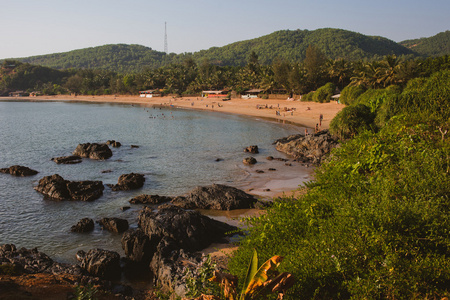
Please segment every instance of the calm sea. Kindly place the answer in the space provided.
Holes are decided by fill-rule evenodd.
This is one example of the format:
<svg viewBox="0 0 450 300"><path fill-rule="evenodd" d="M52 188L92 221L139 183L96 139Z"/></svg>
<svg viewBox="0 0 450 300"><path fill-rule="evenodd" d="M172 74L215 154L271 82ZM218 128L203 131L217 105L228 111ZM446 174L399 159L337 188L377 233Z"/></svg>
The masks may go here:
<svg viewBox="0 0 450 300"><path fill-rule="evenodd" d="M74 263L76 251L102 248L116 251L123 255L120 243L120 235L101 230L98 226L91 234L76 234L70 232L70 227L86 216L97 221L103 217L118 217L128 219L132 228L137 226L137 215L142 206L137 205L126 211L122 211L121 207L129 205L128 200L140 194L155 194L172 196L181 195L198 186L216 183L238 186L251 176L250 167L243 166L242 159L247 156L242 149L250 145L259 145L260 157L273 156L284 157L274 149L272 142L277 139L304 130L297 127L219 113L115 104L98 104L55 102L17 102L5 101L0 103L0 167L8 167L12 165L23 165L39 171L39 175L21 178L0 173L0 244L12 243L19 247L31 248L36 247L58 261ZM144 173L146 179L144 187L138 191L113 192L106 186L102 198L89 203L81 202L60 202L47 200L32 188L46 175L58 174L68 180L101 180L105 184L116 184L120 175L131 172ZM84 160L80 165L58 165L49 159L53 157L70 155L79 143L108 141L115 140L123 144L121 148L112 148L113 157L105 161ZM140 148L131 148L136 144Z"/></svg>

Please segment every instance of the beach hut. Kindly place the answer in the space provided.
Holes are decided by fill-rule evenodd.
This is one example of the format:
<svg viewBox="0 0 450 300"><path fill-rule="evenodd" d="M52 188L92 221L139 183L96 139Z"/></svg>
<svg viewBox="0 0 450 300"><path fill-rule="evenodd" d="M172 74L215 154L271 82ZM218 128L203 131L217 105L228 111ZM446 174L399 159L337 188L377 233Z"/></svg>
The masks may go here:
<svg viewBox="0 0 450 300"><path fill-rule="evenodd" d="M202 97L211 98L227 98L228 96L228 90L215 90L217 91L212 90L210 91L202 91Z"/></svg>
<svg viewBox="0 0 450 300"><path fill-rule="evenodd" d="M250 89L245 91L241 94L241 98L244 99L248 99L257 98L260 93L264 91L261 89Z"/></svg>
<svg viewBox="0 0 450 300"><path fill-rule="evenodd" d="M139 91L140 97L152 98L153 97L161 97L162 95L160 91L161 90L156 90L152 89L154 90L149 90Z"/></svg>

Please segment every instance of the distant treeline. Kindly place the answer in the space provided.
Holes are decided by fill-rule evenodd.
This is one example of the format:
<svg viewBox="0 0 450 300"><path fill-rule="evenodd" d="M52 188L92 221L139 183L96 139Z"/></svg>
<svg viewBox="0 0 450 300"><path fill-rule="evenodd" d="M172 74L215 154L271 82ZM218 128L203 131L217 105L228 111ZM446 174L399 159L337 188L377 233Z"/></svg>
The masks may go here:
<svg viewBox="0 0 450 300"><path fill-rule="evenodd" d="M246 66L219 66L206 59L198 63L191 57L185 57L183 61L154 69L150 68L138 73L124 73L94 69L75 69L59 70L12 60L3 61L0 73L0 94L5 95L18 90L29 92L37 91L43 94L53 95L74 93L91 95L118 94L136 94L141 90L158 89L167 94L196 94L204 90L227 90L241 93L248 89L261 89L261 96L272 93L282 93L294 95L305 95L327 84L328 90L332 87L332 94L336 89L341 90L348 85L358 85L366 88L382 88L392 85L405 86L409 80L418 77L426 77L437 71L448 69L450 65L449 55L435 58L409 60L392 55L386 56L379 60L368 62L362 61L349 61L342 59L330 59L317 47L309 46L306 51L305 59L299 62L294 62L282 59L275 59L270 65L262 64L257 54L253 52L248 56ZM321 96L319 101L328 100L327 96ZM309 94L305 99L313 96Z"/></svg>

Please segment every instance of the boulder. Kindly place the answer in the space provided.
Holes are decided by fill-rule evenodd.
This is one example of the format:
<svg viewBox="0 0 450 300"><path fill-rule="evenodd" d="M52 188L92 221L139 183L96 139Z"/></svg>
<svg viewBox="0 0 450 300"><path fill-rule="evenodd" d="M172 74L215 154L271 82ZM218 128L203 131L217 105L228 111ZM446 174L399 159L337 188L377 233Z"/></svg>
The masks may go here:
<svg viewBox="0 0 450 300"><path fill-rule="evenodd" d="M172 200L172 204L187 209L194 209L198 208L203 209L229 210L238 209L251 208L257 200L254 196L248 194L243 191L233 187L217 184L212 184L214 185L203 187L197 187L185 196L181 197L177 197Z"/></svg>
<svg viewBox="0 0 450 300"><path fill-rule="evenodd" d="M143 174L131 173L129 174L124 174L119 177L118 182L116 185L112 185L111 187L113 191L126 190L130 190L137 189L142 187L145 181L145 178Z"/></svg>
<svg viewBox="0 0 450 300"><path fill-rule="evenodd" d="M254 154L258 154L259 152L258 146L256 145L251 145L253 146L249 146L243 150L245 151L243 152L246 152Z"/></svg>
<svg viewBox="0 0 450 300"><path fill-rule="evenodd" d="M0 173L10 174L11 175L16 176L20 176L24 177L25 176L30 176L35 175L39 172L27 167L18 165L13 165L15 166L11 166L8 168L4 168L0 169Z"/></svg>
<svg viewBox="0 0 450 300"><path fill-rule="evenodd" d="M112 156L112 152L110 148L106 144L94 143L83 143L85 144L80 144L78 145L73 153L73 155L79 156L81 157L94 159L98 160L102 160L110 158Z"/></svg>
<svg viewBox="0 0 450 300"><path fill-rule="evenodd" d="M103 229L113 232L117 233L121 233L127 230L128 230L129 226L128 222L126 219L114 218L102 218L102 219L97 222L97 223L101 225Z"/></svg>
<svg viewBox="0 0 450 300"><path fill-rule="evenodd" d="M243 163L247 165L253 165L257 163L257 160L253 157L248 157L243 159Z"/></svg>
<svg viewBox="0 0 450 300"><path fill-rule="evenodd" d="M72 226L71 229L72 232L76 232L81 233L90 232L94 230L94 222L92 219L88 218L82 218L77 224Z"/></svg>
<svg viewBox="0 0 450 300"><path fill-rule="evenodd" d="M83 250L77 251L77 259L79 259L81 268L87 271L90 275L110 280L119 279L121 274L120 259L120 255L116 252L107 250L99 249L91 249L86 254Z"/></svg>
<svg viewBox="0 0 450 300"><path fill-rule="evenodd" d="M150 208L146 207L139 213L138 226L142 229L144 233L150 237L152 241L158 242L164 237L171 239L176 245L176 249L183 249L189 252L198 251L210 245L211 243L221 241L227 233L238 229L233 226L217 221L203 215L196 211L189 210L189 211L183 209L175 206L169 206L164 208L158 208L158 212L153 212Z"/></svg>
<svg viewBox="0 0 450 300"><path fill-rule="evenodd" d="M53 158L51 160L58 164L77 164L82 162L82 158L80 156L72 155L70 156L65 156Z"/></svg>
<svg viewBox="0 0 450 300"><path fill-rule="evenodd" d="M39 180L38 186L34 187L35 190L53 199L58 200L71 200L88 201L92 201L100 197L103 193L104 187L102 181L70 181L64 180L58 173L53 175L44 177Z"/></svg>
<svg viewBox="0 0 450 300"><path fill-rule="evenodd" d="M158 204L171 201L174 198L172 197L171 197L155 195L142 194L142 195L137 196L129 200L129 203L136 204Z"/></svg>
<svg viewBox="0 0 450 300"><path fill-rule="evenodd" d="M139 229L132 229L128 230L123 234L121 242L122 243L122 247L128 260L135 263L138 263L143 266L148 266L150 261L155 253L157 244L155 243L152 244L149 236L145 234L142 230L138 228Z"/></svg>
<svg viewBox="0 0 450 300"><path fill-rule="evenodd" d="M324 157L330 153L332 149L336 148L338 145L338 139L330 134L328 130L324 130L317 133L304 136L303 134L292 135L282 139L275 141L276 149L281 152L283 152L294 157L298 161L307 163L320 164Z"/></svg>

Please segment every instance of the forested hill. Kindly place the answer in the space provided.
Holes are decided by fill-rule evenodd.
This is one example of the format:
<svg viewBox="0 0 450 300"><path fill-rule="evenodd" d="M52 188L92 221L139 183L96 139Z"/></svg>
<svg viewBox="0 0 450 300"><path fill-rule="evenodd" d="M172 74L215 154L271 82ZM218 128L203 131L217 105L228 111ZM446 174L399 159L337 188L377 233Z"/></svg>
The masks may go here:
<svg viewBox="0 0 450 300"><path fill-rule="evenodd" d="M96 69L109 70L121 73L136 72L142 71L144 67L156 68L168 64L172 61L175 54L167 55L163 52L159 52L147 47L139 45L114 44L75 50L67 52L21 58L16 60L36 65L40 65L58 69L80 68L87 69Z"/></svg>
<svg viewBox="0 0 450 300"><path fill-rule="evenodd" d="M282 59L290 61L302 61L305 57L307 46L314 45L324 53L328 58L333 59L343 58L349 60L374 60L379 59L386 55L394 54L398 56L417 56L417 53L391 40L377 36L368 36L354 32L340 29L325 28L311 31L307 30L288 30L278 31L268 35L253 39L234 43L221 47L215 47L194 53L176 54L166 54L141 45L128 45L124 44L108 45L77 50L67 52L16 59L23 62L50 67L58 69L82 68L112 70L120 73L139 72L146 68L155 68L182 61L188 56L192 56L198 63L206 59L211 63L226 66L241 66L247 64L250 54L254 51L258 56L260 64L270 64L276 59Z"/></svg>
<svg viewBox="0 0 450 300"><path fill-rule="evenodd" d="M422 56L427 57L434 57L446 55L450 54L450 31L447 31L439 33L436 35L428 38L424 38L408 40L400 42L400 44L414 51Z"/></svg>
<svg viewBox="0 0 450 300"><path fill-rule="evenodd" d="M215 62L224 65L246 65L249 55L253 50L258 56L261 64L270 64L276 58L292 61L301 61L305 58L306 50L309 45L313 45L320 49L328 58L333 59L343 58L349 60L367 60L378 59L386 55L395 54L398 56L405 55L414 55L414 52L388 39L381 37L367 36L355 32L339 29L326 28L312 31L306 30L297 30L293 31L289 30L278 31L265 36L250 40L238 42L218 48L212 48L200 51L194 54L194 58L208 58L211 62Z"/></svg>

